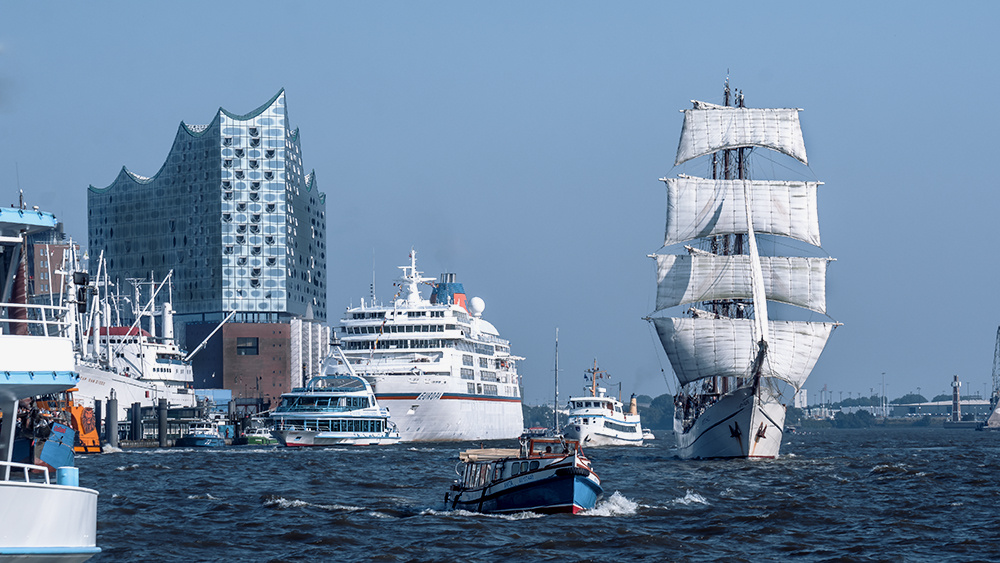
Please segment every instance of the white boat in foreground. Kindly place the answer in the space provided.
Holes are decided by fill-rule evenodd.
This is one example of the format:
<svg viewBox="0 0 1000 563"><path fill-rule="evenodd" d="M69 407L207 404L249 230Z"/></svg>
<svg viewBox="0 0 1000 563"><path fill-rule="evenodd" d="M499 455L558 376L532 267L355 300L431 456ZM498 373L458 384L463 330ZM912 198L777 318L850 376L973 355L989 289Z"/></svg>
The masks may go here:
<svg viewBox="0 0 1000 563"><path fill-rule="evenodd" d="M737 94L732 106L727 80L724 105L697 102L686 111L675 165L710 155L710 178L685 175L663 179L667 188L667 220L663 253L655 254L658 276L656 315L651 318L680 386L675 398L674 430L679 458L774 458L779 454L787 401L802 387L837 323L811 321L812 312L826 315L825 289L827 264L834 259L821 254L816 194L819 182L750 179L749 157L755 148L768 148L807 164L797 109L753 109L744 107L742 94ZM778 312L811 320L769 320L769 301L782 304ZM775 242L766 247L791 255L761 255L756 237ZM659 315L668 308L690 306L685 312Z"/></svg>
<svg viewBox="0 0 1000 563"><path fill-rule="evenodd" d="M306 386L281 395L281 402L268 419L274 424L273 434L283 446L375 445L388 445L400 442L400 435L390 418L388 409L380 407L370 384L364 379L351 372L346 374L332 372L329 357L324 366L324 375L311 378ZM338 343L334 343L333 350L346 362Z"/></svg>
<svg viewBox="0 0 1000 563"><path fill-rule="evenodd" d="M24 277L22 245L24 234L55 227L55 218L51 214L23 209L0 209L0 375L0 513L0 561L46 561L83 562L101 551L96 545L97 491L79 486L79 473L75 467L58 467L54 484L46 467L13 461L15 432L20 399L64 391L75 386L78 380L74 367L73 344L70 335L67 308L49 305L24 305Z"/></svg>
<svg viewBox="0 0 1000 563"><path fill-rule="evenodd" d="M589 395L570 398L568 421L562 432L569 439L576 440L587 446L633 445L638 446L643 445L644 435L634 396L630 400L628 411L623 410L623 403L615 397L606 395L606 389L597 385L598 380L603 377L607 377L607 372L599 369L595 359L593 367L585 371L585 376L590 383L587 388Z"/></svg>

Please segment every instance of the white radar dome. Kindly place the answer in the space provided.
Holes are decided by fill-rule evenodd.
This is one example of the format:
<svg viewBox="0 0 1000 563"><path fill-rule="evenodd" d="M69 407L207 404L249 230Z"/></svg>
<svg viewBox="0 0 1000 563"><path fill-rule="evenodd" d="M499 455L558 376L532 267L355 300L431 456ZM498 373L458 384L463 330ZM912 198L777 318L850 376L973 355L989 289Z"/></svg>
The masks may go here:
<svg viewBox="0 0 1000 563"><path fill-rule="evenodd" d="M479 297L474 297L469 300L469 310L472 315L476 317L480 317L485 309L485 303L483 299Z"/></svg>

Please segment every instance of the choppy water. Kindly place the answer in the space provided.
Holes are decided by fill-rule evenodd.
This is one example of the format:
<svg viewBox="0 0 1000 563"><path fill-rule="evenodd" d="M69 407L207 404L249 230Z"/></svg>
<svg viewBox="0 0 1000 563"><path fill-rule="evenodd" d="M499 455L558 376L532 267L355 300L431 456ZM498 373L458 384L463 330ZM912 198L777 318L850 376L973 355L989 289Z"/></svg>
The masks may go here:
<svg viewBox="0 0 1000 563"><path fill-rule="evenodd" d="M98 542L104 552L91 561L595 561L626 559L657 561L766 561L792 559L806 561L996 561L1000 547L1000 433L920 428L902 429L832 430L786 436L780 459L768 461L679 461L673 455L669 434L643 448L593 448L588 451L607 493L596 509L582 515L538 515L489 516L443 509L443 496L453 477L458 451L469 444L427 444L369 448L282 449L275 447L244 446L210 450L130 450L119 453L78 457L82 485L99 489Z"/></svg>

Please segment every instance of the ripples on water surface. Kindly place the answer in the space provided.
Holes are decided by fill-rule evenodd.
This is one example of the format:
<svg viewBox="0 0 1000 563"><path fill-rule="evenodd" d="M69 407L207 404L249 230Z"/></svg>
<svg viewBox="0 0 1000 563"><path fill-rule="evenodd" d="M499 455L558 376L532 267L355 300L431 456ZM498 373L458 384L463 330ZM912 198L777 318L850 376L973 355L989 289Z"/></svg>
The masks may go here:
<svg viewBox="0 0 1000 563"><path fill-rule="evenodd" d="M594 448L587 450L607 492L597 508L583 515L532 515L490 516L443 509L443 495L455 475L458 451L472 444L427 444L369 448L282 449L274 447L244 446L210 450L129 450L119 453L78 457L82 485L99 489L98 544L104 552L91 561L458 561L609 561L621 558L660 561L759 561L785 559L812 561L996 561L1000 539L997 473L1000 433L920 428L907 429L832 430L786 436L780 459L767 461L681 461L674 458L668 434L642 448Z"/></svg>

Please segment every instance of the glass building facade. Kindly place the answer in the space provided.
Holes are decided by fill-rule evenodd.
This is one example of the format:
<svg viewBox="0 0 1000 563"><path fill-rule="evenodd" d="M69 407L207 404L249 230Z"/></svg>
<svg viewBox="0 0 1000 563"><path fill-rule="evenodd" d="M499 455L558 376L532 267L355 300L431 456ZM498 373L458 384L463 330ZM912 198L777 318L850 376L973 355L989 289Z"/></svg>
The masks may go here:
<svg viewBox="0 0 1000 563"><path fill-rule="evenodd" d="M149 278L160 281L173 269L172 299L178 323L220 320L227 311L237 310L237 322L286 322L294 317L326 322L326 233L325 194L319 193L314 172L304 173L298 129L289 128L284 90L280 90L271 100L248 114L238 115L221 108L209 125L180 124L166 162L153 177L144 177L123 168L109 187L90 187L88 194L89 253L93 267L102 252L112 279Z"/></svg>

